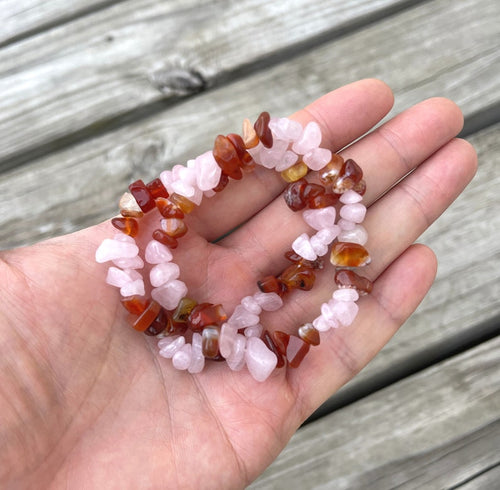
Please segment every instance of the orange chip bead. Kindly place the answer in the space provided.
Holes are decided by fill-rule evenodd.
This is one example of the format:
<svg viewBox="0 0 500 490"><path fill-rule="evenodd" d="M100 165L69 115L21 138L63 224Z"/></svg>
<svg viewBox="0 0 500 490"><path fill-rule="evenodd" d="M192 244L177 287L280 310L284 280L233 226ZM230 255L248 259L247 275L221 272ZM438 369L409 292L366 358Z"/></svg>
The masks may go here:
<svg viewBox="0 0 500 490"><path fill-rule="evenodd" d="M246 148L249 149L253 148L258 145L259 139L253 125L247 117L243 121L243 140Z"/></svg>
<svg viewBox="0 0 500 490"><path fill-rule="evenodd" d="M342 242L338 242L333 245L331 250L330 261L334 266L343 267L357 267L366 265L371 261L368 251L361 245L356 243Z"/></svg>
<svg viewBox="0 0 500 490"><path fill-rule="evenodd" d="M173 193L170 197L170 201L175 205L182 210L183 213L188 214L192 212L195 208L196 207L195 203L194 203L184 196L180 195L176 193Z"/></svg>
<svg viewBox="0 0 500 490"><path fill-rule="evenodd" d="M305 342L311 345L316 346L320 344L320 335L318 330L310 323L303 324L298 330L298 336Z"/></svg>
<svg viewBox="0 0 500 490"><path fill-rule="evenodd" d="M315 280L315 275L312 268L301 264L295 264L288 267L278 278L283 283L286 285L287 289L299 289L307 291L313 288Z"/></svg>
<svg viewBox="0 0 500 490"><path fill-rule="evenodd" d="M169 320L169 315L165 309L161 308L159 313L155 319L151 324L144 332L147 336L155 336L163 332L166 328L168 324Z"/></svg>
<svg viewBox="0 0 500 490"><path fill-rule="evenodd" d="M286 182L290 183L295 182L306 176L308 172L308 168L306 164L302 161L300 161L287 169L281 172L281 176Z"/></svg>
<svg viewBox="0 0 500 490"><path fill-rule="evenodd" d="M214 326L204 327L202 334L202 351L203 355L207 358L217 358L219 351L219 329Z"/></svg>
<svg viewBox="0 0 500 490"><path fill-rule="evenodd" d="M229 177L226 174L222 173L218 183L216 187L214 188L213 189L214 192L221 192L227 185L229 181Z"/></svg>
<svg viewBox="0 0 500 490"><path fill-rule="evenodd" d="M241 164L238 154L234 146L226 136L218 135L215 140L213 151L214 158L224 174L228 175L231 179L239 180L242 178L242 174L240 166Z"/></svg>
<svg viewBox="0 0 500 490"><path fill-rule="evenodd" d="M156 178L149 183L145 185L154 199L161 197L166 198L170 197L160 178Z"/></svg>
<svg viewBox="0 0 500 490"><path fill-rule="evenodd" d="M188 326L195 332L200 331L205 327L211 325L221 326L223 322L227 320L228 317L221 304L201 303L193 308L188 318Z"/></svg>
<svg viewBox="0 0 500 490"><path fill-rule="evenodd" d="M138 205L145 214L155 208L155 202L153 197L143 181L139 179L128 186L131 194L132 194L136 201Z"/></svg>
<svg viewBox="0 0 500 490"><path fill-rule="evenodd" d="M177 248L178 244L177 240L176 238L169 235L164 231L160 229L158 229L153 232L152 237L152 238L165 245L171 249L173 249Z"/></svg>
<svg viewBox="0 0 500 490"><path fill-rule="evenodd" d="M318 172L319 177L321 182L326 185L330 185L335 183L344 164L343 158L339 154L332 153L332 157L329 163Z"/></svg>
<svg viewBox="0 0 500 490"><path fill-rule="evenodd" d="M156 301L152 300L142 314L137 318L133 324L133 328L138 331L144 332L153 322L158 315L160 311L161 307Z"/></svg>
<svg viewBox="0 0 500 490"><path fill-rule="evenodd" d="M277 277L270 275L272 276L267 276L257 282L258 287L262 292L269 293L273 292L281 296L287 291L286 285L284 285Z"/></svg>
<svg viewBox="0 0 500 490"><path fill-rule="evenodd" d="M268 330L264 330L261 336L261 339L271 351L275 354L277 358L277 362L276 367L279 368L283 367L285 365L285 361L283 355L279 350L272 337Z"/></svg>
<svg viewBox="0 0 500 490"><path fill-rule="evenodd" d="M162 221L162 227L165 232L170 236L175 238L179 238L183 236L187 233L188 229L186 224L185 224L184 220L176 218L170 218Z"/></svg>
<svg viewBox="0 0 500 490"><path fill-rule="evenodd" d="M166 198L162 197L155 199L155 203L161 215L166 218L172 218L183 219L184 215L183 211L177 206L173 204Z"/></svg>
<svg viewBox="0 0 500 490"><path fill-rule="evenodd" d="M111 224L117 229L127 235L133 237L137 236L139 230L139 226L137 220L131 217L119 217L111 219Z"/></svg>
<svg viewBox="0 0 500 490"><path fill-rule="evenodd" d="M354 186L360 182L363 176L363 172L361 168L354 160L348 158L345 162L337 178L333 184L333 188L334 192L338 193L342 193L349 189L353 189Z"/></svg>
<svg viewBox="0 0 500 490"><path fill-rule="evenodd" d="M183 297L179 303L172 316L174 321L180 323L187 323L190 314L197 304L195 300L187 297Z"/></svg>
<svg viewBox="0 0 500 490"><path fill-rule="evenodd" d="M336 205L339 200L340 194L325 193L314 197L309 200L308 203L309 208L313 209L317 209Z"/></svg>
<svg viewBox="0 0 500 490"><path fill-rule="evenodd" d="M309 351L311 344L305 342L300 338L281 331L274 331L274 337L275 343L280 353L286 356L289 366L293 368L297 368Z"/></svg>
<svg viewBox="0 0 500 490"><path fill-rule="evenodd" d="M271 148L273 144L273 138L271 129L269 128L270 116L268 112L264 111L258 117L254 125L254 128L258 138L266 148Z"/></svg>
<svg viewBox="0 0 500 490"><path fill-rule="evenodd" d="M121 302L125 309L132 314L137 315L141 315L145 310L149 304L149 300L147 300L144 296L135 295L127 297L121 298Z"/></svg>
<svg viewBox="0 0 500 490"><path fill-rule="evenodd" d="M335 281L339 288L355 288L361 296L362 295L369 294L372 290L373 284L368 278L359 275L351 270L338 270L335 275Z"/></svg>
<svg viewBox="0 0 500 490"><path fill-rule="evenodd" d="M324 266L322 257L319 257L313 261L308 260L299 255L295 251L292 250L285 252L284 257L288 260L295 264L300 264L304 266L308 267L312 269L323 269Z"/></svg>

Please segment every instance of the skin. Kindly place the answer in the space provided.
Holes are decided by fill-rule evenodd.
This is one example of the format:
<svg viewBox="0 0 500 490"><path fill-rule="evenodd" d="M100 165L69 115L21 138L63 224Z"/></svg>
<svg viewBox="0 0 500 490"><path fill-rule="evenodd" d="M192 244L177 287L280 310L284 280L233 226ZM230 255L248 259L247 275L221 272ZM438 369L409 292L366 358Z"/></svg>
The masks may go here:
<svg viewBox="0 0 500 490"><path fill-rule="evenodd" d="M109 222L25 248L0 253L2 311L0 315L0 487L5 488L242 488L256 478L277 456L302 421L373 358L420 303L435 278L436 260L432 250L412 243L448 207L473 177L477 165L475 152L467 142L455 138L464 123L459 108L450 100L435 98L422 102L397 116L341 152L344 158L353 157L363 168L368 187L364 200L369 208L365 222L372 261L362 273L374 281L374 293L359 300L360 311L353 325L323 333L321 345L312 350L298 369L276 370L264 384L254 381L246 370L232 373L224 363L212 363L198 376L174 370L170 361L158 357L155 341L130 329L116 289L105 284L106 266L93 261L97 245L115 232ZM256 281L265 275L279 273L287 263L282 256L297 235L307 230L299 213L291 213L280 196L285 184L275 172L258 169L208 201L186 218L190 230L174 253L192 297L223 304L229 313L244 295L254 293ZM361 137L384 117L394 103L390 89L378 80L363 80L331 92L292 116L303 124L316 119L323 131L323 146L336 151ZM318 316L320 304L332 295L332 268L328 266L319 273L313 291L290 293L281 311L261 316L263 324L293 333L300 324ZM150 233L159 217L153 213L142 220L142 229ZM218 242L210 243L243 223L241 227Z"/></svg>

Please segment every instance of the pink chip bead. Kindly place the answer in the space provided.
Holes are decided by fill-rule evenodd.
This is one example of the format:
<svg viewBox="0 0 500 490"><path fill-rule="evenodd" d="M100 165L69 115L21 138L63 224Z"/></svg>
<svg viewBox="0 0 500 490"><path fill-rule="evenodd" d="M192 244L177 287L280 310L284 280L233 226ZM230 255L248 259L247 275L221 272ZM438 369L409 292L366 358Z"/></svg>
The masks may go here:
<svg viewBox="0 0 500 490"><path fill-rule="evenodd" d="M151 240L146 246L145 257L146 261L150 264L158 264L172 260L172 254L170 250L166 246L159 242L155 240Z"/></svg>
<svg viewBox="0 0 500 490"><path fill-rule="evenodd" d="M166 358L172 358L177 351L185 344L185 338L182 336L176 336L172 337L166 337L159 340L158 345L160 350L159 355Z"/></svg>
<svg viewBox="0 0 500 490"><path fill-rule="evenodd" d="M280 296L275 293L270 293L258 292L253 295L253 297L260 306L264 311L275 311L279 309L283 306L283 302Z"/></svg>
<svg viewBox="0 0 500 490"><path fill-rule="evenodd" d="M237 329L231 326L227 323L224 323L221 328L219 338L219 349L220 353L224 358L228 358L232 354L234 345L235 345L237 334L238 336Z"/></svg>
<svg viewBox="0 0 500 490"><path fill-rule="evenodd" d="M167 262L158 264L153 267L150 272L150 282L153 287L158 287L163 285L170 281L178 278L180 274L180 269L178 265L172 262Z"/></svg>
<svg viewBox="0 0 500 490"><path fill-rule="evenodd" d="M292 248L296 253L302 257L307 260L312 260L310 261L316 260L317 256L310 242L309 236L305 233L302 233L292 244Z"/></svg>
<svg viewBox="0 0 500 490"><path fill-rule="evenodd" d="M240 334L237 334L231 355L225 359L230 369L234 371L239 371L244 367L245 363L245 351L247 340L245 336Z"/></svg>
<svg viewBox="0 0 500 490"><path fill-rule="evenodd" d="M344 230L339 233L338 238L338 242L344 242L357 243L361 245L365 245L368 239L368 234L366 230L362 225L357 224L350 230Z"/></svg>
<svg viewBox="0 0 500 490"><path fill-rule="evenodd" d="M355 223L360 223L364 220L366 213L366 208L363 204L359 203L352 204L346 204L340 208L340 216L344 219L351 221Z"/></svg>
<svg viewBox="0 0 500 490"><path fill-rule="evenodd" d="M258 324L260 320L258 315L252 313L248 311L245 307L241 305L237 305L232 315L228 320L229 325L230 325L234 328L238 329Z"/></svg>
<svg viewBox="0 0 500 490"><path fill-rule="evenodd" d="M247 367L250 373L255 380L262 382L266 380L275 368L277 363L277 357L273 352L269 350L263 341L257 337L249 337L247 340L247 344L245 352L245 358Z"/></svg>
<svg viewBox="0 0 500 490"><path fill-rule="evenodd" d="M262 334L263 330L263 326L260 324L257 325L245 328L244 333L245 337L260 337Z"/></svg>
<svg viewBox="0 0 500 490"><path fill-rule="evenodd" d="M315 148L308 152L303 156L303 160L306 165L310 169L314 171L318 171L324 167L331 159L332 154L330 150L322 148Z"/></svg>
<svg viewBox="0 0 500 490"><path fill-rule="evenodd" d="M308 209L303 212L303 217L306 223L314 229L319 230L330 227L335 226L336 211L333 206L329 206L324 208L314 209Z"/></svg>
<svg viewBox="0 0 500 490"><path fill-rule="evenodd" d="M112 239L104 239L103 241L96 251L95 258L96 262L101 263L122 258L132 258L138 255L139 250L136 244L128 241L124 242Z"/></svg>
<svg viewBox="0 0 500 490"><path fill-rule="evenodd" d="M287 149L281 158L280 162L275 166L275 170L279 172L281 172L289 168L294 165L297 161L299 156L295 153Z"/></svg>
<svg viewBox="0 0 500 490"><path fill-rule="evenodd" d="M339 301L357 301L359 298L359 293L353 288L340 288L342 289L337 289L333 294L332 296L334 300Z"/></svg>
<svg viewBox="0 0 500 490"><path fill-rule="evenodd" d="M114 265L122 269L142 269L144 266L144 262L141 257L137 256L130 258L122 258L113 260Z"/></svg>
<svg viewBox="0 0 500 490"><path fill-rule="evenodd" d="M357 203L361 201L363 197L361 195L354 191L349 189L342 194L339 200L342 204L350 204Z"/></svg>
<svg viewBox="0 0 500 490"><path fill-rule="evenodd" d="M182 298L187 295L188 290L184 282L177 280L173 280L159 287L152 289L151 294L152 298L156 301L167 310L171 310L175 309Z"/></svg>
<svg viewBox="0 0 500 490"><path fill-rule="evenodd" d="M132 296L137 295L141 296L145 295L145 289L144 282L142 278L131 281L120 288L120 294L124 297Z"/></svg>
<svg viewBox="0 0 500 490"><path fill-rule="evenodd" d="M195 160L195 167L197 171L196 182L198 188L203 191L207 191L216 187L220 179L221 173L221 168L217 163L213 155L212 151L208 151L198 156Z"/></svg>
<svg viewBox="0 0 500 490"><path fill-rule="evenodd" d="M179 370L186 370L190 366L192 358L192 347L190 343L185 343L180 349L176 351L172 358L172 363L175 368Z"/></svg>
<svg viewBox="0 0 500 490"><path fill-rule="evenodd" d="M315 328L320 332L325 332L329 330L331 328L336 326L326 320L322 315L321 315L314 319L312 323Z"/></svg>
<svg viewBox="0 0 500 490"><path fill-rule="evenodd" d="M349 326L354 320L359 310L358 306L355 302L351 301L341 301L331 300L328 304L333 315L338 321L342 326Z"/></svg>
<svg viewBox="0 0 500 490"><path fill-rule="evenodd" d="M269 126L272 131L274 136L278 139L289 141L293 141L297 139L301 136L302 132L302 128L301 124L296 121L286 118L272 118L269 123Z"/></svg>
<svg viewBox="0 0 500 490"><path fill-rule="evenodd" d="M260 315L262 311L262 309L258 302L257 302L253 296L245 296L241 301L241 305L247 310L251 313L255 314L256 315Z"/></svg>
<svg viewBox="0 0 500 490"><path fill-rule="evenodd" d="M316 122L312 121L307 124L299 138L293 143L292 150L298 154L303 155L312 150L316 148L320 145L322 137L321 132L319 125Z"/></svg>
<svg viewBox="0 0 500 490"><path fill-rule="evenodd" d="M132 278L130 274L118 268L114 267L109 267L106 279L106 283L113 286L120 288L138 278L139 277Z"/></svg>
<svg viewBox="0 0 500 490"><path fill-rule="evenodd" d="M192 339L191 360L188 370L191 374L195 374L200 372L203 370L205 362L205 358L202 352L202 336L198 333L193 333Z"/></svg>

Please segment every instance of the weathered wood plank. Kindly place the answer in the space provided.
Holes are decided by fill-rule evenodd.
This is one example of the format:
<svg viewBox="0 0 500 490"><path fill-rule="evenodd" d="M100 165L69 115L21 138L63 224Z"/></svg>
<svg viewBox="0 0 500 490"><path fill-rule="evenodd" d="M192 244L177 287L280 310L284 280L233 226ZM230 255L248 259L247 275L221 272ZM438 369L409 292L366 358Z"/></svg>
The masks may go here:
<svg viewBox="0 0 500 490"><path fill-rule="evenodd" d="M458 487L461 490L490 490L495 489L500 481L500 464L492 468L487 470L483 473L474 478L469 481ZM495 449L498 450L498 447Z"/></svg>
<svg viewBox="0 0 500 490"><path fill-rule="evenodd" d="M457 47L470 32L469 24L481 23L480 16L474 21L470 16L462 27L455 25L455 29L444 29L447 39L437 36L450 15L446 11L439 17L432 9L415 19L415 11L407 11L387 22L383 22L315 50L294 60L219 89L210 91L162 113L82 143L4 175L0 182L0 190L4 198L0 205L0 224L4 232L0 240L0 247L8 247L69 231L104 218L115 212L113 204L133 178L154 176L172 162L182 162L210 147L214 134L239 128L242 117L256 115L264 107L276 114L289 113L332 88L354 79L385 74L385 80L396 89L396 112L430 95L445 95L459 103L467 116L500 100L500 53L489 54L485 61L479 50L468 64L458 63ZM421 71L412 71L429 57L428 53L414 50L415 38L425 26L439 24L427 44L434 54ZM364 49L391 34L393 51L383 50L378 57ZM332 54L338 58L338 64L331 64ZM35 213L31 202L38 203ZM477 86L477 76L481 78L481 86ZM353 55L360 62L352 64ZM391 70L393 64L401 69Z"/></svg>
<svg viewBox="0 0 500 490"><path fill-rule="evenodd" d="M456 357L387 388L317 421L299 430L279 457L250 488L269 489L369 488L373 489L402 488L406 489L449 488L463 483L500 463L500 380L498 373L500 350L500 338L496 338Z"/></svg>
<svg viewBox="0 0 500 490"><path fill-rule="evenodd" d="M0 47L32 34L62 23L79 16L113 4L121 0L44 0L43 2L39 0L2 0L0 12L0 24L2 28L0 32Z"/></svg>
<svg viewBox="0 0 500 490"><path fill-rule="evenodd" d="M0 93L9 95L0 100L0 160L4 167L25 161L46 150L65 146L77 132L87 136L114 124L134 111L182 93L191 94L250 67L257 68L263 60L275 56L291 56L316 40L334 37L369 18L407 3L400 0L311 2L301 0L274 3L272 9L266 0L239 2L158 2L154 0L137 0L121 3L0 51ZM484 65L488 65L486 54L498 52L497 28L500 9L496 2L468 0L461 2L446 1L423 4L375 26L376 30L366 29L365 43L330 45L327 70L341 69L346 80L351 78L367 60L373 75L385 76L387 71L402 71L400 53L418 59L401 73L404 80L426 70L428 74L449 71L465 63L481 58ZM312 80L313 74L302 71L299 76ZM481 23L476 21L480 11Z"/></svg>

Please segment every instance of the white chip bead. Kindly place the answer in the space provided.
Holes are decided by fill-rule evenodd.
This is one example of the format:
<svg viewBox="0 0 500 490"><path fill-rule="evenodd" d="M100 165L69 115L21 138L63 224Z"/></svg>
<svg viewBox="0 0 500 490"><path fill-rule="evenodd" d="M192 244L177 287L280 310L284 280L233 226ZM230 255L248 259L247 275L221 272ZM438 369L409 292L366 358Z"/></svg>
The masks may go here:
<svg viewBox="0 0 500 490"><path fill-rule="evenodd" d="M330 327L336 328L338 325L338 320L333 309L332 310L331 300L330 302L324 303L321 306L321 315L325 321L329 324L330 324Z"/></svg>
<svg viewBox="0 0 500 490"><path fill-rule="evenodd" d="M218 185L222 171L220 166L217 164L212 151L208 151L198 156L195 160L195 167L197 172L196 177L196 183L198 188L203 191L207 191L211 190Z"/></svg>
<svg viewBox="0 0 500 490"><path fill-rule="evenodd" d="M299 158L297 154L287 149L281 158L280 162L275 166L275 171L281 172L289 168L295 164L296 162L297 164L298 158Z"/></svg>
<svg viewBox="0 0 500 490"><path fill-rule="evenodd" d="M323 243L327 245L328 245L337 237L341 230L340 229L337 225L333 225L328 228L325 228L318 231L315 235L319 241L320 240Z"/></svg>
<svg viewBox="0 0 500 490"><path fill-rule="evenodd" d="M263 326L260 324L254 326L248 327L244 329L244 333L245 337L260 337L262 334L263 330Z"/></svg>
<svg viewBox="0 0 500 490"><path fill-rule="evenodd" d="M296 238L292 244L292 248L296 253L302 257L307 260L316 260L317 256L310 242L309 236L305 233Z"/></svg>
<svg viewBox="0 0 500 490"><path fill-rule="evenodd" d="M142 278L140 278L126 284L120 288L120 294L125 297L136 295L142 296L145 295L145 289L144 282Z"/></svg>
<svg viewBox="0 0 500 490"><path fill-rule="evenodd" d="M359 298L359 293L353 288L343 288L335 290L332 296L334 300L339 301L357 301Z"/></svg>
<svg viewBox="0 0 500 490"><path fill-rule="evenodd" d="M288 118L271 118L269 123L269 127L273 133L273 137L283 140L289 141L293 141L297 139L301 136L302 132L302 128L301 124L296 121L292 120Z"/></svg>
<svg viewBox="0 0 500 490"><path fill-rule="evenodd" d="M139 250L135 243L123 242L112 239L104 239L103 241L96 251L95 258L96 262L101 263L122 258L131 258L137 256Z"/></svg>
<svg viewBox="0 0 500 490"><path fill-rule="evenodd" d="M243 306L251 313L252 313L259 316L262 311L262 309L258 302L257 302L253 296L245 296L241 301L241 305Z"/></svg>
<svg viewBox="0 0 500 490"><path fill-rule="evenodd" d="M160 173L160 179L163 185L167 190L170 195L171 192L171 185L174 180L174 178L171 170L165 170Z"/></svg>
<svg viewBox="0 0 500 490"><path fill-rule="evenodd" d="M292 146L292 150L298 154L303 155L315 148L319 147L322 138L321 131L319 126L316 122L312 121L306 125L301 134L299 138L295 140Z"/></svg>
<svg viewBox="0 0 500 490"><path fill-rule="evenodd" d="M338 238L338 242L344 242L357 243L361 245L365 245L368 239L368 234L366 230L362 225L356 224L353 229L349 230L344 230L339 233Z"/></svg>
<svg viewBox="0 0 500 490"><path fill-rule="evenodd" d="M276 293L265 293L259 291L254 294L253 297L260 306L264 311L276 311L283 306L283 301L281 297Z"/></svg>
<svg viewBox="0 0 500 490"><path fill-rule="evenodd" d="M142 269L144 266L144 262L141 257L138 255L137 256L130 258L122 258L113 260L113 264L120 268L125 269Z"/></svg>
<svg viewBox="0 0 500 490"><path fill-rule="evenodd" d="M170 281L178 278L180 274L180 269L178 265L172 262L166 262L155 265L151 270L150 273L150 282L153 287L158 287Z"/></svg>
<svg viewBox="0 0 500 490"><path fill-rule="evenodd" d="M355 223L360 223L364 220L366 213L366 208L363 204L359 203L352 204L346 204L342 206L340 210L340 214L341 218L351 221Z"/></svg>
<svg viewBox="0 0 500 490"><path fill-rule="evenodd" d="M192 347L190 343L185 343L180 349L176 351L172 358L172 363L173 367L179 370L186 370L190 366L192 358Z"/></svg>
<svg viewBox="0 0 500 490"><path fill-rule="evenodd" d="M134 238L130 236L120 232L121 233L117 233L113 236L113 240L117 241L118 242L124 242L131 243L135 244L136 243Z"/></svg>
<svg viewBox="0 0 500 490"><path fill-rule="evenodd" d="M304 163L308 166L308 168L314 171L318 171L324 167L331 159L332 154L330 150L322 148L316 148L304 154L303 159Z"/></svg>
<svg viewBox="0 0 500 490"><path fill-rule="evenodd" d="M341 229L342 230L353 230L355 227L356 225L357 224L349 220L343 219L341 218L337 223L337 224Z"/></svg>
<svg viewBox="0 0 500 490"><path fill-rule="evenodd" d="M242 369L245 365L245 352L247 340L245 336L241 334L237 334L233 347L233 351L226 361L230 369L234 371L238 371Z"/></svg>
<svg viewBox="0 0 500 490"><path fill-rule="evenodd" d="M181 180L177 180L172 183L171 187L172 193L175 193L183 196L191 200L194 197L195 193L195 187L189 184L184 182Z"/></svg>
<svg viewBox="0 0 500 490"><path fill-rule="evenodd" d="M146 262L150 264L158 264L171 261L173 257L171 252L168 247L161 243L155 240L151 240L146 246L145 255Z"/></svg>
<svg viewBox="0 0 500 490"><path fill-rule="evenodd" d="M167 310L171 310L175 309L182 298L187 295L188 290L184 282L177 280L173 280L157 288L152 288L151 294L152 298Z"/></svg>
<svg viewBox="0 0 500 490"><path fill-rule="evenodd" d="M274 169L281 160L287 148L288 143L283 141L279 141L274 142L272 148L264 148L260 151L259 156L260 159L259 164L269 169Z"/></svg>
<svg viewBox="0 0 500 490"><path fill-rule="evenodd" d="M245 359L247 367L250 373L255 380L262 382L266 380L275 368L277 363L277 358L275 354L266 347L265 343L260 338L254 337L249 337L247 340L247 344L245 352Z"/></svg>
<svg viewBox="0 0 500 490"><path fill-rule="evenodd" d="M328 304L332 313L339 323L343 326L349 326L354 320L358 312L358 306L355 302L351 301L342 301L330 300Z"/></svg>
<svg viewBox="0 0 500 490"><path fill-rule="evenodd" d="M329 330L332 328L332 324L327 321L327 320L321 315L314 319L312 323L315 328L320 332L325 332Z"/></svg>
<svg viewBox="0 0 500 490"><path fill-rule="evenodd" d="M232 315L228 320L229 325L230 325L234 328L238 329L258 324L260 320L258 315L256 315L248 311L245 307L241 305L237 305Z"/></svg>
<svg viewBox="0 0 500 490"><path fill-rule="evenodd" d="M320 229L331 227L335 225L336 211L333 206L329 206L324 208L314 209L306 209L303 213L303 218L307 224L316 230L322 230Z"/></svg>
<svg viewBox="0 0 500 490"><path fill-rule="evenodd" d="M109 267L106 279L106 283L113 286L120 288L129 283L133 280L131 276L126 272L116 267Z"/></svg>
<svg viewBox="0 0 500 490"><path fill-rule="evenodd" d="M202 336L198 333L193 333L192 339L191 358L191 362L188 368L189 373L194 374L201 372L203 370L205 363L205 358L202 351Z"/></svg>
<svg viewBox="0 0 500 490"><path fill-rule="evenodd" d="M310 239L310 243L315 253L320 257L324 255L328 252L328 245L323 242L323 241L319 239L317 235L313 235Z"/></svg>
<svg viewBox="0 0 500 490"><path fill-rule="evenodd" d="M182 336L176 336L172 337L166 337L159 340L158 345L160 349L159 355L165 358L172 358L175 354L185 343L185 338Z"/></svg>
<svg viewBox="0 0 500 490"><path fill-rule="evenodd" d="M353 190L349 189L342 194L339 200L342 204L350 204L357 203L361 201L363 197L359 194Z"/></svg>

